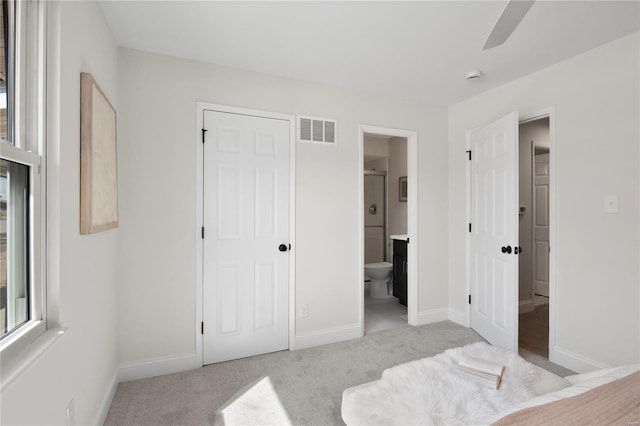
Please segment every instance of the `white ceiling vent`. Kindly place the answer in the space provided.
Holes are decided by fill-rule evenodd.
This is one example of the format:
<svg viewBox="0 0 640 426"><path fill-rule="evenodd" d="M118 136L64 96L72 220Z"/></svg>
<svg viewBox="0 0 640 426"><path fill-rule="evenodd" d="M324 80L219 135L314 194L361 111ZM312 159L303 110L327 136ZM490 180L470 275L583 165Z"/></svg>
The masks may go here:
<svg viewBox="0 0 640 426"><path fill-rule="evenodd" d="M298 116L298 142L304 142L337 145L337 120L316 117Z"/></svg>

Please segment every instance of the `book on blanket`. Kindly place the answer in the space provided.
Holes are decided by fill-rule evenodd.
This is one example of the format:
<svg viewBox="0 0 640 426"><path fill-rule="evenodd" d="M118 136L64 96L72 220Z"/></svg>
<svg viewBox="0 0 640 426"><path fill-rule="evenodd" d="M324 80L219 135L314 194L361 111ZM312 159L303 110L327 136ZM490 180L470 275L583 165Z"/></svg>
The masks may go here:
<svg viewBox="0 0 640 426"><path fill-rule="evenodd" d="M492 387L499 389L505 368L504 365L487 360L468 356L463 356L458 365L454 366L454 371L462 376L470 378Z"/></svg>

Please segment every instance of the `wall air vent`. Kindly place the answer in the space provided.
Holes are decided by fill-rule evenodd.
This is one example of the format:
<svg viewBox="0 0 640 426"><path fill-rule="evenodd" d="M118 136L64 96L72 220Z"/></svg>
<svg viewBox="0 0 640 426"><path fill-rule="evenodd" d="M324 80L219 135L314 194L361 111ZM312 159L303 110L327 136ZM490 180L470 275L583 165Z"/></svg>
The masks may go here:
<svg viewBox="0 0 640 426"><path fill-rule="evenodd" d="M317 143L331 145L337 145L337 120L315 117L301 116L297 116L298 126L298 142Z"/></svg>

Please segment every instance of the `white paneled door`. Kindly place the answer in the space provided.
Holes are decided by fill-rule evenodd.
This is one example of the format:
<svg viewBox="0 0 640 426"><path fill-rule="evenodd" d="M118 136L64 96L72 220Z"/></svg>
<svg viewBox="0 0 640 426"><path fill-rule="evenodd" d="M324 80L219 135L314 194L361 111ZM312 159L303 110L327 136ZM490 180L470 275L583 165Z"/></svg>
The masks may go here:
<svg viewBox="0 0 640 426"><path fill-rule="evenodd" d="M470 132L469 139L471 154L471 222L470 255L471 327L492 344L517 352L518 342L518 260L517 253L521 250L518 246L518 115L514 112L490 124Z"/></svg>
<svg viewBox="0 0 640 426"><path fill-rule="evenodd" d="M534 246L535 251L534 258L534 278L535 292L544 296L549 296L549 195L549 154L542 154L534 156L534 184L535 188L534 195L534 237L535 241Z"/></svg>
<svg viewBox="0 0 640 426"><path fill-rule="evenodd" d="M289 121L241 114L204 110L204 120L203 209L204 224L203 265L203 363L207 364L288 349L289 283L289 142Z"/></svg>

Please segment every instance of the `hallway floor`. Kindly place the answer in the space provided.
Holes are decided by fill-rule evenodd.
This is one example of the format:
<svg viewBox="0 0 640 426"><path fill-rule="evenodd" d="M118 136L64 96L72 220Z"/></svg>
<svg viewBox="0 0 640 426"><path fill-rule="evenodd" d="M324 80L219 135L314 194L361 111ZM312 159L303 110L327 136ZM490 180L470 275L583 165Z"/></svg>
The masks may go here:
<svg viewBox="0 0 640 426"><path fill-rule="evenodd" d="M542 356L548 358L549 354L548 348L549 324L549 303L534 307L534 311L519 315L519 347Z"/></svg>

